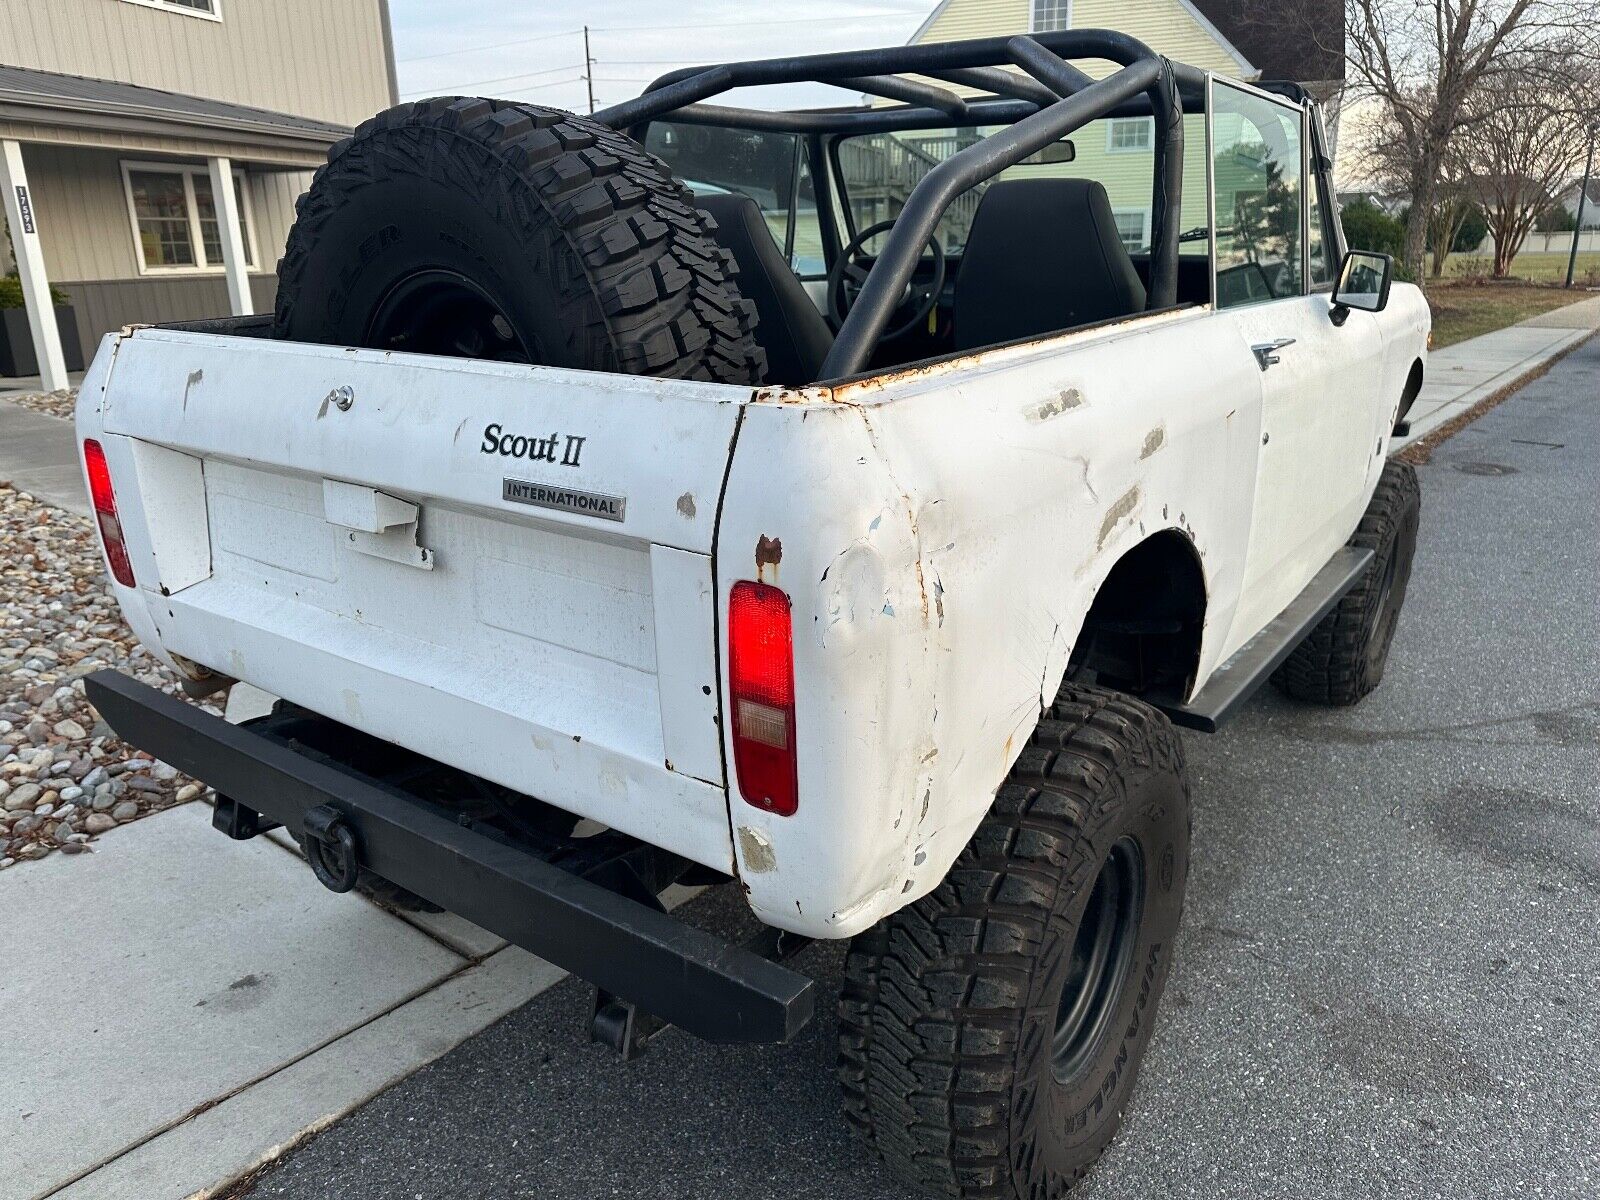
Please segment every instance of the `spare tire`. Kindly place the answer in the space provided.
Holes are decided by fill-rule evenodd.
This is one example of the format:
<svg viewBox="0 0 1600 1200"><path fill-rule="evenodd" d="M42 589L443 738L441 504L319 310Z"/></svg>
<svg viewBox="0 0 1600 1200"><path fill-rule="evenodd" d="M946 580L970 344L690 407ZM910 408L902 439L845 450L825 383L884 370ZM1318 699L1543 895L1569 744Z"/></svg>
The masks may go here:
<svg viewBox="0 0 1600 1200"><path fill-rule="evenodd" d="M671 378L756 385L764 377L765 357L752 338L755 312L733 284L733 261L710 236L712 225L666 166L625 135L587 118L532 105L472 98L442 98L397 106L373 117L333 149L299 202L280 268L274 332L280 339L494 359Z"/></svg>

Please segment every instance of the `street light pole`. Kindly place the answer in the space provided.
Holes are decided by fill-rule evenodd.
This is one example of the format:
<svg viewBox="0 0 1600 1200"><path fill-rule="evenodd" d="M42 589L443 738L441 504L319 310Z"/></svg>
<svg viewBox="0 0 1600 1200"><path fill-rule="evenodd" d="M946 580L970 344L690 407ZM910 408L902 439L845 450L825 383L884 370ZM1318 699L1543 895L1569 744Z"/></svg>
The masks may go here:
<svg viewBox="0 0 1600 1200"><path fill-rule="evenodd" d="M1586 204L1592 169L1596 137L1600 132L1600 123L1590 126L1585 169L1579 193L1566 277L1565 286L1570 289L1573 285L1580 237L1582 233Z"/></svg>

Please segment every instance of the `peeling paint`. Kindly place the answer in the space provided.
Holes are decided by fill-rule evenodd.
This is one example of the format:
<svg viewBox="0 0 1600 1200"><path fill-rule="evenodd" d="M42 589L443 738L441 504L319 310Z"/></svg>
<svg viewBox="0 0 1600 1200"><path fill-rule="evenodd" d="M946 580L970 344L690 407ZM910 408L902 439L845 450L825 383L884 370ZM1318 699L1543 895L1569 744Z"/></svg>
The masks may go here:
<svg viewBox="0 0 1600 1200"><path fill-rule="evenodd" d="M695 499L692 493L686 491L676 500L676 509L681 516L691 520L695 518L697 510Z"/></svg>
<svg viewBox="0 0 1600 1200"><path fill-rule="evenodd" d="M746 874L762 874L775 870L777 866L775 854L769 841L761 832L753 828L740 826L737 831L742 869Z"/></svg>
<svg viewBox="0 0 1600 1200"><path fill-rule="evenodd" d="M1100 528L1096 543L1097 549L1102 549L1119 522L1133 513L1137 506L1141 495L1139 487L1135 485L1114 503L1107 512Z"/></svg>
<svg viewBox="0 0 1600 1200"><path fill-rule="evenodd" d="M1166 438L1165 426L1158 426L1149 432L1144 440L1143 447L1139 457L1141 461L1150 457L1160 449L1164 443Z"/></svg>
<svg viewBox="0 0 1600 1200"><path fill-rule="evenodd" d="M1025 410L1025 414L1029 420L1037 422L1045 421L1077 408L1084 404L1082 393L1076 388L1067 388L1051 399Z"/></svg>

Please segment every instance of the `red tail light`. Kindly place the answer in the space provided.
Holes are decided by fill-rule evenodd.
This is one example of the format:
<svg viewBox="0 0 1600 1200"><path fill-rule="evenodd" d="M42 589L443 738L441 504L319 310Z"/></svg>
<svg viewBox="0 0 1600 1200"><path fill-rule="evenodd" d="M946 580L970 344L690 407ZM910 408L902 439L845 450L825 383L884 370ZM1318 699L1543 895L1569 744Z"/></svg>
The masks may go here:
<svg viewBox="0 0 1600 1200"><path fill-rule="evenodd" d="M776 587L747 580L732 585L729 618L729 663L735 769L741 794L749 804L778 815L793 815L798 803L795 735L794 676L790 597Z"/></svg>
<svg viewBox="0 0 1600 1200"><path fill-rule="evenodd" d="M119 584L130 587L135 586L135 580L117 512L111 477L102 446L97 440L87 439L83 447L92 504L105 552L112 575Z"/></svg>

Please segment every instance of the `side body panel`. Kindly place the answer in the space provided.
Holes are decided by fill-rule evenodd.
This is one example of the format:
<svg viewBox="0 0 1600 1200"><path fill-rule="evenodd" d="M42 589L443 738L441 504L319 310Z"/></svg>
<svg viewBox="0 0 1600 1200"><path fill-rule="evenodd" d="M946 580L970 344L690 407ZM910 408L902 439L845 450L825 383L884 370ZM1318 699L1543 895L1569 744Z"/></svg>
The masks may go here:
<svg viewBox="0 0 1600 1200"><path fill-rule="evenodd" d="M1060 681L1094 594L1121 555L1159 530L1175 530L1191 541L1203 568L1209 600L1199 681L1215 667L1231 634L1248 543L1261 429L1261 374L1223 316L1204 309L1144 318L831 389L764 393L747 410L735 446L716 549L719 613L736 579L775 582L793 599L801 808L793 817L771 816L730 793L735 849L751 905L770 924L829 937L849 936L937 885L969 838Z"/></svg>

